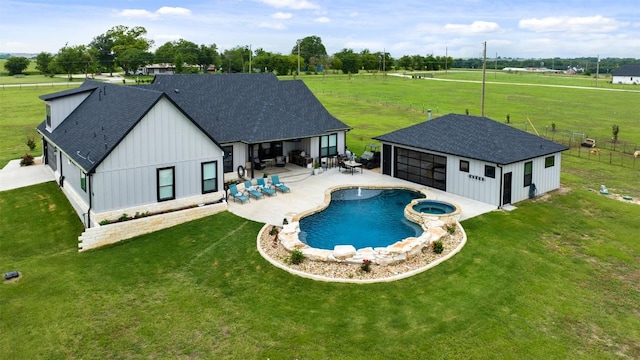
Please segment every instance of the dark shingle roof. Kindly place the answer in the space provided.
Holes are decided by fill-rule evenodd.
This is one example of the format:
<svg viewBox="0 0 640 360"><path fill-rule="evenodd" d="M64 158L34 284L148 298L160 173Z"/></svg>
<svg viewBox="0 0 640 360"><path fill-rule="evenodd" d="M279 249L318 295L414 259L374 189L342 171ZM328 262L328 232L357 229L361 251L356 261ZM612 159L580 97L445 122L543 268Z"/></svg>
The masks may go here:
<svg viewBox="0 0 640 360"><path fill-rule="evenodd" d="M612 71L612 76L640 76L640 64L629 64L621 67Z"/></svg>
<svg viewBox="0 0 640 360"><path fill-rule="evenodd" d="M134 126L163 95L161 92L145 90L138 88L87 81L82 85L93 92L51 133L47 132L45 121L37 127L41 133L59 147L86 171L91 172L115 147ZM60 93L56 93L46 99L60 97Z"/></svg>
<svg viewBox="0 0 640 360"><path fill-rule="evenodd" d="M373 138L380 141L474 159L500 164L508 164L567 150L567 147L500 123L485 117L450 114Z"/></svg>
<svg viewBox="0 0 640 360"><path fill-rule="evenodd" d="M167 76L157 76L152 84L144 87L165 92L174 102L194 119L204 129L220 143L239 141L253 143L300 138L324 134L331 130L347 130L349 127L331 115L317 99L302 81L280 81L273 73L256 74L175 75Z"/></svg>
<svg viewBox="0 0 640 360"><path fill-rule="evenodd" d="M239 141L247 143L256 143L300 138L325 134L330 131L351 129L331 115L327 111L302 81L280 81L274 74L217 74L213 75L175 75L157 76L152 85L128 86L108 84L87 80L78 88L42 96L42 100L50 100L87 91L92 93L51 133L47 132L44 122L38 126L38 130L71 157L87 172L92 172L161 97L165 96L171 101L215 142L224 143Z"/></svg>

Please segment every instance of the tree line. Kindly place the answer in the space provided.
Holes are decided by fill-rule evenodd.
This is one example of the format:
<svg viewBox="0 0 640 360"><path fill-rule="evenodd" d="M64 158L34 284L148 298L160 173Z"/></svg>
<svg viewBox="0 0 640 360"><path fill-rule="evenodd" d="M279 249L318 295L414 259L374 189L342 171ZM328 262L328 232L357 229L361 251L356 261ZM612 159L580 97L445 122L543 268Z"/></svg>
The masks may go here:
<svg viewBox="0 0 640 360"><path fill-rule="evenodd" d="M118 25L97 36L88 45L64 46L55 54L41 52L35 57L36 69L43 74L52 76L57 73L66 73L71 80L72 74L83 73L87 75L97 73L110 73L120 69L127 74L149 64L165 64L174 68L176 73L200 73L208 71L235 72L274 72L280 75L296 74L301 71L313 72L357 73L361 71L371 72L393 70L422 71L434 71L455 68L482 68L483 59L454 59L448 56L420 55L405 55L395 60L388 52L372 52L367 49L358 52L345 48L329 56L320 37L310 36L297 40L289 54L269 52L262 48L252 49L247 45L241 45L225 50L219 50L216 44L197 44L184 39L167 42L151 52L154 41L146 38L147 31L143 26L130 27ZM638 61L634 59L604 58L591 58L566 59L556 58L527 60L497 57L487 60L487 67L543 67L564 70L574 65L592 74L598 69L599 73L608 73L620 66ZM10 75L22 73L30 64L30 59L22 57L9 57L4 66Z"/></svg>

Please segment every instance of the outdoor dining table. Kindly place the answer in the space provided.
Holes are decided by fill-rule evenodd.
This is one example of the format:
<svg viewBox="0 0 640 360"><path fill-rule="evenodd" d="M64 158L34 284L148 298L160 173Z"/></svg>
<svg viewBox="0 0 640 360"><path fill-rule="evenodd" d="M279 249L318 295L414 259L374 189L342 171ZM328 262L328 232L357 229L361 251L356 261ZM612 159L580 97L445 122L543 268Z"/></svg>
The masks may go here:
<svg viewBox="0 0 640 360"><path fill-rule="evenodd" d="M359 168L361 173L362 171L362 164L354 161L345 161L344 164L347 168L351 170L351 172L352 176L355 170L355 169Z"/></svg>

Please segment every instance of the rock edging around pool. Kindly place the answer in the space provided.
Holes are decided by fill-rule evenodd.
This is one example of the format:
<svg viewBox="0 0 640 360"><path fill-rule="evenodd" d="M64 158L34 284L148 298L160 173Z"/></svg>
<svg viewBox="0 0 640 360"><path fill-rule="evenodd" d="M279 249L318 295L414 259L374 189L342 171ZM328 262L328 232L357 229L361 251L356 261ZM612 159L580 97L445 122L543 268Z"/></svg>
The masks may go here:
<svg viewBox="0 0 640 360"><path fill-rule="evenodd" d="M331 194L334 190L353 188L358 186L341 186L328 189L325 193L325 201L323 205L299 215L295 216L289 224L283 226L277 235L277 241L271 246L281 246L289 253L294 250L300 250L305 257L305 261L311 261L329 264L342 264L360 266L364 260L369 260L373 265L392 266L406 262L411 259L424 255L425 251L429 252L432 243L450 235L447 229L455 227L455 231L462 235L461 241L457 243L454 249L449 249L434 260L422 266L381 278L371 279L358 279L319 275L297 270L281 261L276 260L268 256L260 244L260 240L266 228L271 229L270 225L265 226L258 238L258 248L263 257L276 266L286 270L297 275L317 280L362 283L390 281L408 277L426 270L448 259L460 250L466 242L466 233L457 220L459 211L454 214L449 214L442 220L440 216L413 212L408 214L405 209L405 214L408 219L422 226L424 232L418 237L409 237L386 247L371 247L356 249L351 245L338 245L333 250L319 249L311 247L299 240L299 220L303 217L325 209L331 200ZM382 187L368 187L366 188L386 189L399 187Z"/></svg>

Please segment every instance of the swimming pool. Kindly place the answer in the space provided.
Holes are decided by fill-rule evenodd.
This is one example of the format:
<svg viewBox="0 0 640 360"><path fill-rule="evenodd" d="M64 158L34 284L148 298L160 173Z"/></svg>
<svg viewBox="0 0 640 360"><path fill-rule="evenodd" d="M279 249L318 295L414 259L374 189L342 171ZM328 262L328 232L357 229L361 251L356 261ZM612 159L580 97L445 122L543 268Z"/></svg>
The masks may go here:
<svg viewBox="0 0 640 360"><path fill-rule="evenodd" d="M313 248L333 250L336 245L352 245L357 249L369 247L384 247L406 238L420 236L424 230L419 225L406 219L404 212L405 207L414 200L424 198L424 194L417 191L402 189L381 189L349 188L332 191L331 196L331 201L326 209L300 219L300 227L299 240Z"/></svg>

